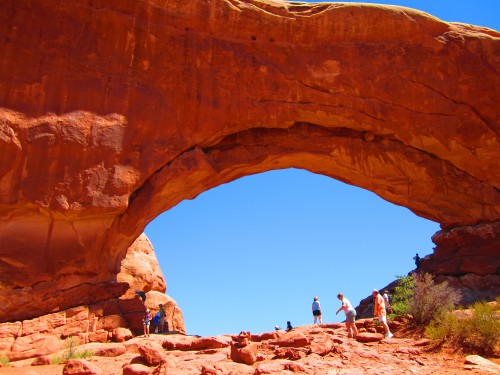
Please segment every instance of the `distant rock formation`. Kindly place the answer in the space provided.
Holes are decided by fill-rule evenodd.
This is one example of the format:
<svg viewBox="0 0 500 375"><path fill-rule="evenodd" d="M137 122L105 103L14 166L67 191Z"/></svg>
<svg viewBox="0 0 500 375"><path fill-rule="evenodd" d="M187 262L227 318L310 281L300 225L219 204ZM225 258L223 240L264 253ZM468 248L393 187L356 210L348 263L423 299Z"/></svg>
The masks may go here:
<svg viewBox="0 0 500 375"><path fill-rule="evenodd" d="M424 13L401 7L339 3L292 3L259 0L197 1L171 0L64 2L53 0L28 1L4 0L0 6L0 295L0 322L13 322L76 308L103 304L129 296L131 279L117 277L129 248L158 214L211 188L254 173L289 167L307 169L372 191L388 201L406 207L418 215L440 223L444 231L435 236L438 247L434 256L421 266L439 274L461 275L470 272L483 276L498 275L498 246L500 214L500 185L499 152L500 32L477 26L447 23ZM159 288L161 283L155 275L147 281ZM481 238L480 246L468 238Z"/></svg>

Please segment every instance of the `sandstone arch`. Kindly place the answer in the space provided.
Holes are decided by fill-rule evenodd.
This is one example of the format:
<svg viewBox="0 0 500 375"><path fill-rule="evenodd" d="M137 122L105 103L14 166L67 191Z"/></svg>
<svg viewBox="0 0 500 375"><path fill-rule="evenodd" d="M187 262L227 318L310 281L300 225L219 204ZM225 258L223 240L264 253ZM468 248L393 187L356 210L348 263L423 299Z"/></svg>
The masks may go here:
<svg viewBox="0 0 500 375"><path fill-rule="evenodd" d="M182 0L98 1L64 3L53 0L32 1L3 1L0 17L0 50L4 51L0 66L0 301L0 322L18 319L121 295L123 287L114 282L126 250L155 216L182 201L220 184L245 175L273 169L295 167L327 175L370 190L387 200L407 207L420 216L440 222L445 231L435 238L443 251L427 267L431 271L452 274L498 275L500 201L499 134L500 33L477 26L446 23L424 13L398 7L346 4L308 4L253 0L223 0L188 2ZM34 308L27 313L22 306L29 301ZM449 265L450 256L461 260Z"/></svg>

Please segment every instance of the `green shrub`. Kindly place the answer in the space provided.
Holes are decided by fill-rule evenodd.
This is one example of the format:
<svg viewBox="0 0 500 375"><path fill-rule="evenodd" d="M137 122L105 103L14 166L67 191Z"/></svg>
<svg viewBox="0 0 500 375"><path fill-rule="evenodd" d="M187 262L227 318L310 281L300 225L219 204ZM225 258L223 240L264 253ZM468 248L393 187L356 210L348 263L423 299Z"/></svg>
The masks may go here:
<svg viewBox="0 0 500 375"><path fill-rule="evenodd" d="M448 312L439 319L434 320L427 326L425 331L428 337L435 341L444 342L451 339L454 332L456 332L459 326L459 322L457 316L452 313L453 312Z"/></svg>
<svg viewBox="0 0 500 375"><path fill-rule="evenodd" d="M430 338L442 342L446 341L456 348L469 353L473 353L483 355L499 355L498 350L500 346L500 320L498 316L498 308L484 302L476 302L471 308L472 315L461 317L454 313L448 313L441 319L434 320L429 326L426 331Z"/></svg>
<svg viewBox="0 0 500 375"><path fill-rule="evenodd" d="M414 285L413 276L396 276L398 280L398 284L395 288L394 293L392 297L391 306L395 314L400 315L404 315L409 313L409 303L413 295L415 286Z"/></svg>
<svg viewBox="0 0 500 375"><path fill-rule="evenodd" d="M9 365L9 360L6 356L2 355L0 355L0 365L1 363L4 367L8 367Z"/></svg>
<svg viewBox="0 0 500 375"><path fill-rule="evenodd" d="M88 350L84 350L75 353L73 358L88 358L93 356L94 355L92 351Z"/></svg>
<svg viewBox="0 0 500 375"><path fill-rule="evenodd" d="M60 356L54 356L51 361L51 364L57 364L64 363L71 359L78 358L87 358L93 356L93 353L89 350L85 350L77 352L76 348L78 347L79 343L78 338L71 336L66 339L64 346L65 350L60 358Z"/></svg>

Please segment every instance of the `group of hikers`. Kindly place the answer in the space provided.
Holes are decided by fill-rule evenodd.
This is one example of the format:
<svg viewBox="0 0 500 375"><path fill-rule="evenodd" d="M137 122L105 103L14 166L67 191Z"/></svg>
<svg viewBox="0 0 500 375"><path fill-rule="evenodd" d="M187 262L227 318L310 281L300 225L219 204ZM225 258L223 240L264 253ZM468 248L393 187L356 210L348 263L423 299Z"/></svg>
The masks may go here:
<svg viewBox="0 0 500 375"><path fill-rule="evenodd" d="M162 304L159 304L159 309L153 319L153 315L149 308L146 308L145 314L143 319L144 333L145 338L150 336L150 326L152 321L155 327L155 333L164 333L165 321L166 315L166 311ZM167 332L168 330L168 323L167 325Z"/></svg>
<svg viewBox="0 0 500 375"><path fill-rule="evenodd" d="M384 329L384 333L387 338L393 337L393 335L390 331L387 321L387 312L392 313L388 291L386 289L382 296L377 289L373 289L372 294L374 301L374 317L377 318ZM355 319L357 314L356 311L349 300L341 293L336 296L341 302L341 306L336 313L337 315L340 311L344 311L346 318L345 322L348 335L349 338L355 338L358 334L358 333L355 323ZM322 312L320 303L318 297L314 297L312 305L312 312L314 320L314 324L322 324Z"/></svg>
<svg viewBox="0 0 500 375"><path fill-rule="evenodd" d="M166 315L166 311L163 304L159 304L159 308L154 317L150 309L146 308L143 320L142 319L144 330L144 336L149 338L150 334L150 327L152 322L155 327L155 333L164 333L165 321ZM140 298L141 302L145 307L146 294L142 291L136 290L135 295ZM168 322L167 325L166 323L168 333Z"/></svg>

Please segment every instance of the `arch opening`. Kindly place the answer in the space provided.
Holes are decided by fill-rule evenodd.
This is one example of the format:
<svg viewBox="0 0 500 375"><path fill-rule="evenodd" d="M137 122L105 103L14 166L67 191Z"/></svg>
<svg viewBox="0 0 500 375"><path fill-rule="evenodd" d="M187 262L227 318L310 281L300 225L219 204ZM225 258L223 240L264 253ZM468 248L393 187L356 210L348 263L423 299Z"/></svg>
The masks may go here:
<svg viewBox="0 0 500 375"><path fill-rule="evenodd" d="M168 283L167 293L177 301L183 310L186 329L189 334L211 335L249 330L259 332L271 331L275 325L285 326L288 319L295 325L311 324L310 304L314 295L318 295L323 306L325 322L340 321L342 317L335 316L338 303L335 295L342 290L356 306L375 287L379 288L393 281L396 275L408 273L414 266L412 258L417 251L422 255L432 252L431 236L440 228L437 223L418 217L405 208L387 202L370 192L327 177L296 169L285 169L248 176L207 191L191 201L185 201L161 215L147 225L145 232L153 246Z"/></svg>

